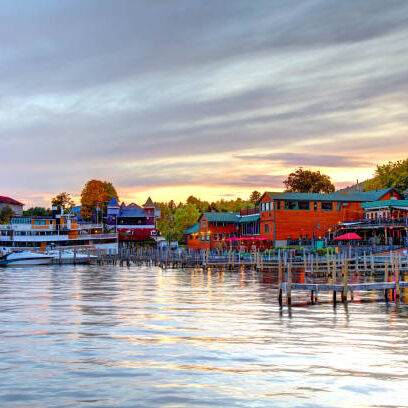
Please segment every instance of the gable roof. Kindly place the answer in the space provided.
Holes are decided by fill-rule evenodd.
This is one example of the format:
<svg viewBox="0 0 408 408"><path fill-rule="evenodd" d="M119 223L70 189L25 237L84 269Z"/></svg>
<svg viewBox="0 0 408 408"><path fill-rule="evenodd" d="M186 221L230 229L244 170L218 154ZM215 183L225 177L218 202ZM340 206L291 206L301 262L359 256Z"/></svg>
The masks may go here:
<svg viewBox="0 0 408 408"><path fill-rule="evenodd" d="M226 212L205 212L200 215L199 220L200 220L204 215L208 222L219 222L234 223L239 222L240 217L238 213Z"/></svg>
<svg viewBox="0 0 408 408"><path fill-rule="evenodd" d="M114 206L119 207L119 204L116 198L114 197L113 197L108 204L108 206Z"/></svg>
<svg viewBox="0 0 408 408"><path fill-rule="evenodd" d="M262 198L266 193L271 199L294 200L323 201L359 202L365 202L378 201L386 194L391 191L398 191L393 188L388 188L384 189L362 192L344 193L340 192L330 193L313 193L269 192L265 192Z"/></svg>
<svg viewBox="0 0 408 408"><path fill-rule="evenodd" d="M134 203L131 204L127 206L121 206L120 208L120 212L118 216L119 217L145 217L144 211L141 207Z"/></svg>
<svg viewBox="0 0 408 408"><path fill-rule="evenodd" d="M12 198L4 196L0 196L0 203L14 205L23 206L24 204Z"/></svg>
<svg viewBox="0 0 408 408"><path fill-rule="evenodd" d="M146 202L143 206L143 207L154 208L155 206L151 198L149 196Z"/></svg>
<svg viewBox="0 0 408 408"><path fill-rule="evenodd" d="M199 230L199 224L198 222L191 227L185 231L184 232L185 235L194 234L192 233L197 233Z"/></svg>

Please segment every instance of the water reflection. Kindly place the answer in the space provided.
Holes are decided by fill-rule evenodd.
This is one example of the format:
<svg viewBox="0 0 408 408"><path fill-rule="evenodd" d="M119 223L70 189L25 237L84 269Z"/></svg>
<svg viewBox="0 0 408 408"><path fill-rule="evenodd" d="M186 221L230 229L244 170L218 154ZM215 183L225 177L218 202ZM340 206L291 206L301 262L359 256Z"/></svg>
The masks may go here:
<svg viewBox="0 0 408 408"><path fill-rule="evenodd" d="M276 274L243 270L237 271L165 270L145 267L49 266L50 267L4 269L0 271L0 368L2 375L0 386L0 406L15 407L77 406L164 407L224 406L231 407L302 406L404 406L406 400L403 391L408 385L408 311L404 297L400 303L379 302L376 294L355 293L355 302L333 305L329 295L319 294L319 303L311 306L309 294L296 294L293 306L280 308L277 301Z"/></svg>

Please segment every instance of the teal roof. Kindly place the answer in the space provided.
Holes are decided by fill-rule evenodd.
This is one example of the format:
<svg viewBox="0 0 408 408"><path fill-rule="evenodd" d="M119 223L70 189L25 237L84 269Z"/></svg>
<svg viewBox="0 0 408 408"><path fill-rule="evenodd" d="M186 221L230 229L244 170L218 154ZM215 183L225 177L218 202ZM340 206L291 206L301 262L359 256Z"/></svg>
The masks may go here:
<svg viewBox="0 0 408 408"><path fill-rule="evenodd" d="M330 201L353 202L367 202L378 201L386 194L391 191L396 189L390 188L385 189L362 192L345 193L339 192L325 194L315 193L293 193L265 192L271 199L292 200L320 201Z"/></svg>
<svg viewBox="0 0 408 408"><path fill-rule="evenodd" d="M235 223L239 222L240 217L239 214L231 212L205 212L199 217L205 216L206 220L210 222L218 222Z"/></svg>
<svg viewBox="0 0 408 408"><path fill-rule="evenodd" d="M385 201L381 201L367 202L362 204L362 208L365 209L396 208L407 208L408 210L408 200L383 200Z"/></svg>
<svg viewBox="0 0 408 408"><path fill-rule="evenodd" d="M194 234L192 233L197 233L199 230L199 226L198 221L197 223L185 231L184 232L185 235Z"/></svg>
<svg viewBox="0 0 408 408"><path fill-rule="evenodd" d="M255 222L259 220L260 219L260 215L259 213L257 214L253 214L244 216L240 216L239 219L239 223L244 223Z"/></svg>

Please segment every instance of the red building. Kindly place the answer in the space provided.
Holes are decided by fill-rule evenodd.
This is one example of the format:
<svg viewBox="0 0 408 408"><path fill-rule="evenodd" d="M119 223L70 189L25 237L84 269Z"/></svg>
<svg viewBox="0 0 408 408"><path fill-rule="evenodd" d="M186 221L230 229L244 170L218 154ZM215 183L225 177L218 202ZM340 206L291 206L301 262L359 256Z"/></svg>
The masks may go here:
<svg viewBox="0 0 408 408"><path fill-rule="evenodd" d="M265 192L261 198L260 203L260 233L262 237L270 239L276 246L286 246L289 240L309 239L323 237L332 231L337 224L347 221L364 219L363 203L394 199L403 199L402 195L393 188L380 190L363 192L347 193L340 192L331 194L287 193Z"/></svg>
<svg viewBox="0 0 408 408"><path fill-rule="evenodd" d="M185 232L187 240L187 245L189 249L214 249L225 250L231 248L245 250L252 249L253 246L258 247L267 245L267 240L260 237L260 218L258 208L254 209L244 210L239 213L225 212L221 213L217 212L206 212L201 214L196 224Z"/></svg>

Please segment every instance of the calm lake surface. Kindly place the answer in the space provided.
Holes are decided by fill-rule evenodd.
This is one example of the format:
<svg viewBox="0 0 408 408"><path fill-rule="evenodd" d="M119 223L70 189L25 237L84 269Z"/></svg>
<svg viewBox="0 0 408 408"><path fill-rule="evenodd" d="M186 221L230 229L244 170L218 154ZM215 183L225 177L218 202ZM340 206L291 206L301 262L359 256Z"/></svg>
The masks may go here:
<svg viewBox="0 0 408 408"><path fill-rule="evenodd" d="M276 298L275 278L269 274L249 272L211 272L172 270L163 271L155 267L69 266L41 266L35 267L0 269L0 407L9 407L249 407L395 407L408 406L408 308L406 304L375 302L376 294L356 295L357 302L333 307L328 298L320 296L321 305L306 305L307 296L295 294L293 301L297 306L280 310Z"/></svg>

